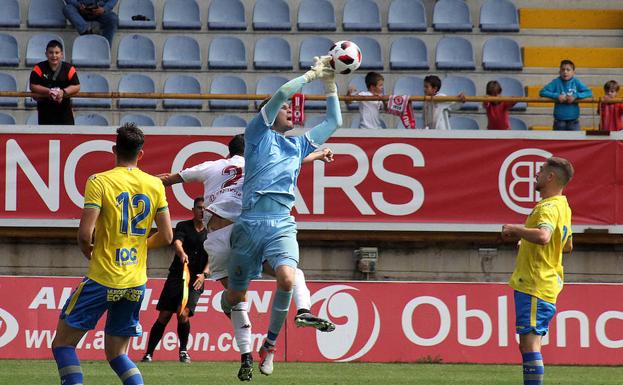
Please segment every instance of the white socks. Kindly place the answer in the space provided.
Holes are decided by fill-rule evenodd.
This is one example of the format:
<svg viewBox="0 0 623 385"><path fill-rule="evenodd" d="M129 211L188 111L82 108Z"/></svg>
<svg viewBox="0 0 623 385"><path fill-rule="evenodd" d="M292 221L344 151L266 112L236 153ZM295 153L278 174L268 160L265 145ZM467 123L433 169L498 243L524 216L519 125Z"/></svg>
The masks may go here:
<svg viewBox="0 0 623 385"><path fill-rule="evenodd" d="M295 274L295 280L293 288L293 297L297 310L302 309L311 310L311 295L309 290L306 285L304 273L301 269L297 268Z"/></svg>
<svg viewBox="0 0 623 385"><path fill-rule="evenodd" d="M241 302L232 307L231 316L232 325L233 325L236 342L241 354L250 353L251 351L251 323L248 316L248 310L249 306L247 302Z"/></svg>

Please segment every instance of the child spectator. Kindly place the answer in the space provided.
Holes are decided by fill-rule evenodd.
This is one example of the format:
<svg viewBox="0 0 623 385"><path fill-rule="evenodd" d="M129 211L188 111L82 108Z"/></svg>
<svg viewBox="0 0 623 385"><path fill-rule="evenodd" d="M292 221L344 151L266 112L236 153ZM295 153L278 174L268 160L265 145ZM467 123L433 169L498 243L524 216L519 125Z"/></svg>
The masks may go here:
<svg viewBox="0 0 623 385"><path fill-rule="evenodd" d="M424 129L437 129L444 130L451 129L449 122L448 110L459 110L465 101L465 95L461 92L458 96L461 101L459 102L439 102L431 100L424 100L423 113ZM434 75L429 75L424 78L423 87L424 95L429 97L436 96L448 96L439 92L441 86L441 82L440 78Z"/></svg>
<svg viewBox="0 0 623 385"><path fill-rule="evenodd" d="M600 114L600 130L605 131L620 131L623 126L621 119L623 112L623 103L600 103L598 107L598 111ZM619 90L619 85L615 80L607 81L604 86L605 95L602 99L606 101L616 97Z"/></svg>
<svg viewBox="0 0 623 385"><path fill-rule="evenodd" d="M585 98L592 97L592 91L578 79L574 77L575 73L575 64L570 60L561 60L559 72L560 76L552 81L540 90L540 96L549 98L554 100L555 104L554 111L554 119L553 130L574 131L580 130L579 118L580 110L576 100Z"/></svg>
<svg viewBox="0 0 623 385"><path fill-rule="evenodd" d="M358 128L380 128L384 126L380 118L380 113L384 108L384 101L359 101L360 124ZM384 78L379 72L370 72L366 74L365 83L368 91L357 92L357 89L353 86L349 87L347 94L349 96L353 95L362 96L378 96L383 95L384 89Z"/></svg>
<svg viewBox="0 0 623 385"><path fill-rule="evenodd" d="M492 130L506 130L510 129L509 114L509 110L517 103L512 101L504 101L502 102L483 102L483 107L486 111L488 122L487 129ZM501 95L502 91L502 87L498 81L492 80L487 83L486 88L486 95L495 97Z"/></svg>

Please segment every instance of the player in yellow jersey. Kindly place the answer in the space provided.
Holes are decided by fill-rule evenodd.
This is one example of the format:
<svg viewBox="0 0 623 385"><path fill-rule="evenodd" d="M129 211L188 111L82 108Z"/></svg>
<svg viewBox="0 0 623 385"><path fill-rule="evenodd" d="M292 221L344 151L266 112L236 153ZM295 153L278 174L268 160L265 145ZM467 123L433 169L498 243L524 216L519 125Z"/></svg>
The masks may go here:
<svg viewBox="0 0 623 385"><path fill-rule="evenodd" d="M142 335L139 313L147 279L146 262L148 249L170 245L173 236L164 187L160 180L138 169L137 164L143 155L144 134L135 124L127 124L117 129L116 145L112 147L116 157L116 167L108 171L92 175L86 183L84 207L78 232L78 244L82 253L90 261L87 275L69 298L62 309L52 347L62 385L74 385L83 384L82 370L75 349L77 344L87 331L93 329L104 312L108 311L105 329L105 353L110 365L125 385L143 385L143 380L140 372L127 355L130 337ZM149 236L154 219L158 228L157 232Z"/></svg>
<svg viewBox="0 0 623 385"><path fill-rule="evenodd" d="M570 253L572 249L571 211L566 198L562 193L565 187L573 177L574 170L569 160L557 157L550 157L542 166L537 175L535 188L540 194L542 199L538 202L528 217L524 225L503 225L502 234L504 238L520 238L520 242L515 269L508 284L515 290L516 331L520 336L519 348L523 358L524 385L542 385L544 369L541 351L541 339L548 331L548 326L556 311L555 305L557 297L563 286L563 270L562 259L563 253Z"/></svg>

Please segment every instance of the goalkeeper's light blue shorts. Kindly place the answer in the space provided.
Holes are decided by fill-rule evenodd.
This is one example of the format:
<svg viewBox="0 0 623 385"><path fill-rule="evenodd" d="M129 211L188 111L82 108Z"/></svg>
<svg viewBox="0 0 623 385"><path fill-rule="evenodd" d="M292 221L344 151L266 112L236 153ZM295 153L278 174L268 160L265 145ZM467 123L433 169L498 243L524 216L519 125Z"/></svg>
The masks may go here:
<svg viewBox="0 0 623 385"><path fill-rule="evenodd" d="M516 319L516 332L519 334L527 334L532 332L538 335L544 335L548 332L549 324L556 311L556 305L542 300L534 296L518 291L514 291L514 295Z"/></svg>

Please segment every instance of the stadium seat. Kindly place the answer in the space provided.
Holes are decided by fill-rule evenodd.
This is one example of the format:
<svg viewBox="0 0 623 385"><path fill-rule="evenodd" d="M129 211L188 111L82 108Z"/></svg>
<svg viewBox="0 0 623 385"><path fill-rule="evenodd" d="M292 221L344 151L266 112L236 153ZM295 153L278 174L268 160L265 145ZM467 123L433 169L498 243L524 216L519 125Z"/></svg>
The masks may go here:
<svg viewBox="0 0 623 385"><path fill-rule="evenodd" d="M79 73L80 85L80 92L110 92L109 86L107 80L101 75L93 73ZM72 97L72 103L74 107L93 107L110 108L112 104L111 99L101 98L88 98Z"/></svg>
<svg viewBox="0 0 623 385"><path fill-rule="evenodd" d="M343 15L343 31L381 31L381 26L378 6L376 3L370 0L347 0L344 6Z"/></svg>
<svg viewBox="0 0 623 385"><path fill-rule="evenodd" d="M466 77L458 76L448 76L442 80L442 86L440 92L449 96L455 96L462 92L463 92L465 96L476 96L476 88L474 82L470 79ZM475 102L465 102L460 110L478 110L479 103Z"/></svg>
<svg viewBox="0 0 623 385"><path fill-rule="evenodd" d="M108 120L103 116L97 113L90 113L86 114L81 114L75 117L75 125L101 126L108 126L109 124Z"/></svg>
<svg viewBox="0 0 623 385"><path fill-rule="evenodd" d="M212 40L209 47L208 58L208 68L213 69L247 69L247 64L246 51L243 41L237 38L227 36L229 37L217 37Z"/></svg>
<svg viewBox="0 0 623 385"><path fill-rule="evenodd" d="M477 121L471 118L462 116L453 116L449 118L450 126L451 130L479 130L479 126Z"/></svg>
<svg viewBox="0 0 623 385"><path fill-rule="evenodd" d="M305 118L304 124L304 128L312 128L316 126L324 121L326 117L326 115L316 114L312 114L310 115L306 115Z"/></svg>
<svg viewBox="0 0 623 385"><path fill-rule="evenodd" d="M263 94L267 94L271 95L275 93L280 87L288 81L288 79L284 77L278 76L269 75L261 78L258 80L256 88L256 94L260 95ZM262 101L257 99L254 104L255 104L256 109Z"/></svg>
<svg viewBox="0 0 623 385"><path fill-rule="evenodd" d="M235 128L242 127L242 128L246 127L247 123L244 119L238 116L234 115L230 115L222 115L218 116L214 119L212 123L212 127L218 127Z"/></svg>
<svg viewBox="0 0 623 385"><path fill-rule="evenodd" d="M288 4L282 0L256 0L253 11L253 18L252 22L254 30L291 30L290 10Z"/></svg>
<svg viewBox="0 0 623 385"><path fill-rule="evenodd" d="M244 80L236 76L224 75L226 76L218 76L213 78L211 84L210 93L215 94L247 94L247 87ZM248 107L248 100L209 100L209 107L212 109L224 108L247 109Z"/></svg>
<svg viewBox="0 0 623 385"><path fill-rule="evenodd" d="M33 113L32 113L28 116L26 121L25 124L28 125L38 125L38 114L39 113L35 112Z"/></svg>
<svg viewBox="0 0 623 385"><path fill-rule="evenodd" d="M522 119L514 117L510 116L512 117L509 117L509 121L511 130L528 130L528 126L527 125Z"/></svg>
<svg viewBox="0 0 623 385"><path fill-rule="evenodd" d="M127 35L122 38L119 44L117 56L117 66L120 68L147 68L156 69L155 48L153 41L146 36L133 34L135 35Z"/></svg>
<svg viewBox="0 0 623 385"><path fill-rule="evenodd" d="M434 5L432 25L435 31L449 31L453 32L462 31L467 31L471 32L473 26L469 9L464 0L439 0Z"/></svg>
<svg viewBox="0 0 623 385"><path fill-rule="evenodd" d="M138 74L128 74L123 76L120 80L118 86L118 92L127 93L155 93L155 87L154 82L148 75ZM118 108L146 108L155 109L157 104L157 99L145 99L123 98L118 99Z"/></svg>
<svg viewBox="0 0 623 385"><path fill-rule="evenodd" d="M333 45L333 41L325 37L319 37L313 36L304 39L301 43L299 53L299 68L302 70L308 70L313 64L313 58L316 56L326 55L329 50Z"/></svg>
<svg viewBox="0 0 623 385"><path fill-rule="evenodd" d="M12 74L6 73L0 73L0 91L10 91L17 92L17 83L15 78ZM0 106L13 107L17 107L18 103L18 97L0 97Z"/></svg>
<svg viewBox="0 0 623 385"><path fill-rule="evenodd" d="M188 75L172 75L166 79L164 86L164 93L184 93L197 94L201 93L201 87L199 82L195 77ZM183 99L164 99L163 104L163 108L184 108L201 109L203 106L203 100Z"/></svg>
<svg viewBox="0 0 623 385"><path fill-rule="evenodd" d="M162 27L165 29L201 30L200 10L196 0L166 0L164 5Z"/></svg>
<svg viewBox="0 0 623 385"><path fill-rule="evenodd" d="M297 26L300 31L336 31L336 19L333 5L328 0L303 0L299 5Z"/></svg>
<svg viewBox="0 0 623 385"><path fill-rule="evenodd" d="M19 66L19 57L17 40L13 36L6 34L0 33L0 66Z"/></svg>
<svg viewBox="0 0 623 385"><path fill-rule="evenodd" d="M0 0L0 8L3 12L0 12L0 27L13 28L20 28L20 8L18 0Z"/></svg>
<svg viewBox="0 0 623 385"><path fill-rule="evenodd" d="M285 39L278 37L266 37L258 40L255 45L254 56L254 67L257 69L291 69L293 68L289 43Z"/></svg>
<svg viewBox="0 0 623 385"><path fill-rule="evenodd" d="M414 37L402 37L393 41L390 50L390 68L393 69L404 70L429 69L427 48L424 42L418 38Z"/></svg>
<svg viewBox="0 0 623 385"><path fill-rule="evenodd" d="M500 83L502 88L502 92L501 96L516 96L521 97L526 96L524 87L520 80L515 78L507 77L499 77L495 79ZM523 102L519 102L510 110L519 111L525 111L527 108L527 103Z"/></svg>
<svg viewBox="0 0 623 385"><path fill-rule="evenodd" d="M359 115L355 115L351 121L350 129L351 128L360 128L361 116ZM387 127L387 125L383 119L381 119L381 129L386 129Z"/></svg>
<svg viewBox="0 0 623 385"><path fill-rule="evenodd" d="M484 70L519 70L523 69L523 64L521 50L517 42L510 38L498 37L493 37L486 41L483 46L482 62Z"/></svg>
<svg viewBox="0 0 623 385"><path fill-rule="evenodd" d="M152 0L120 0L119 11L118 16L119 20L118 24L119 28L135 29L155 29L156 27L154 5Z"/></svg>
<svg viewBox="0 0 623 385"><path fill-rule="evenodd" d="M27 26L30 28L64 28L67 24L63 11L65 4L63 0L31 0L28 9Z"/></svg>
<svg viewBox="0 0 623 385"><path fill-rule="evenodd" d="M480 30L484 32L519 32L519 22L517 9L511 0L488 0L480 7Z"/></svg>
<svg viewBox="0 0 623 385"><path fill-rule="evenodd" d="M352 76L350 81L348 85L349 88L354 87L358 93L359 92L367 91L367 88L365 82L365 75L354 75L356 76ZM357 101L346 104L348 110L358 110L359 106L359 102L358 103Z"/></svg>
<svg viewBox="0 0 623 385"><path fill-rule="evenodd" d="M388 30L393 31L426 31L428 26L427 21L426 11L421 0L393 0L389 6L388 23Z"/></svg>
<svg viewBox="0 0 623 385"><path fill-rule="evenodd" d="M213 0L210 4L208 12L208 29L229 30L247 30L244 5L240 0Z"/></svg>
<svg viewBox="0 0 623 385"><path fill-rule="evenodd" d="M402 76L396 80L392 93L394 95L403 95L420 96L424 96L423 87L423 78L415 76ZM420 110L423 106L423 102L419 101L413 101L411 106L415 109Z"/></svg>
<svg viewBox="0 0 623 385"><path fill-rule="evenodd" d="M119 125L123 125L127 123L135 123L138 127L147 126L155 126L155 122L151 117L141 114L125 114L121 119Z"/></svg>
<svg viewBox="0 0 623 385"><path fill-rule="evenodd" d="M16 120L15 119L11 114L0 112L0 125L14 125L16 124Z"/></svg>
<svg viewBox="0 0 623 385"><path fill-rule="evenodd" d="M362 55L362 62L360 66L360 70L371 70L378 69L382 70L384 67L383 62L383 57L380 45L376 39L369 37L357 37L350 40L358 45L361 51Z"/></svg>
<svg viewBox="0 0 623 385"><path fill-rule="evenodd" d="M46 47L49 41L56 40L60 42L64 45L64 41L59 35L51 33L40 33L32 36L29 40L27 45L26 54L26 66L33 66L39 62L47 60L45 55Z"/></svg>
<svg viewBox="0 0 623 385"><path fill-rule="evenodd" d="M101 35L92 34L88 35L79 36L74 40L73 44L71 62L77 67L109 68L111 64L111 51L108 41Z"/></svg>
<svg viewBox="0 0 623 385"><path fill-rule="evenodd" d="M444 37L438 41L436 52L436 67L440 70L450 70L465 69L474 70L475 66L473 50L471 43L466 39L459 37Z"/></svg>
<svg viewBox="0 0 623 385"><path fill-rule="evenodd" d="M307 96L315 95L314 96L325 96L324 85L321 80L316 80L304 85L301 92ZM305 99L305 109L322 109L326 108L326 101L322 100L314 101Z"/></svg>
<svg viewBox="0 0 623 385"><path fill-rule="evenodd" d="M26 108L30 108L35 107L37 106L37 102L31 97L26 97L24 100L24 104ZM26 92L30 92L30 85L28 80L26 83Z"/></svg>
<svg viewBox="0 0 623 385"><path fill-rule="evenodd" d="M170 117L167 121L165 125L172 127L201 127L202 123L196 116L177 114Z"/></svg>
<svg viewBox="0 0 623 385"><path fill-rule="evenodd" d="M162 66L165 69L201 69L202 63L200 50L198 42L194 38L187 36L172 36L167 39L163 47Z"/></svg>

